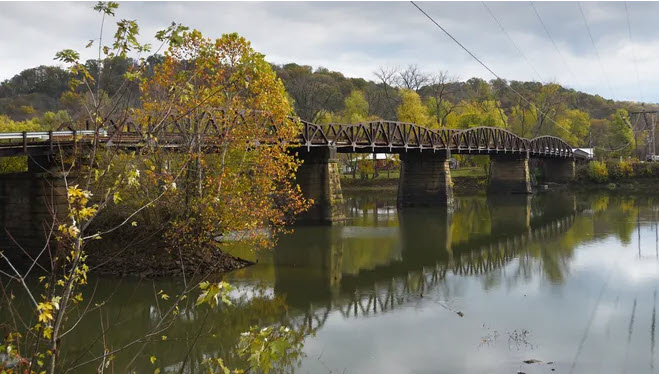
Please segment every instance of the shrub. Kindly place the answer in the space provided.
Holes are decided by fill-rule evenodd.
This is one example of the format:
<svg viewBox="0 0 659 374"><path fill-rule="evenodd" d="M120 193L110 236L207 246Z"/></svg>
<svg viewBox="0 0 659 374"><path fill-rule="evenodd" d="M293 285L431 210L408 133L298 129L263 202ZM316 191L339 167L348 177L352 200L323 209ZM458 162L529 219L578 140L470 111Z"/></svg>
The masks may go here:
<svg viewBox="0 0 659 374"><path fill-rule="evenodd" d="M624 160L619 162L619 168L620 174L622 178L630 178L634 176L633 160Z"/></svg>
<svg viewBox="0 0 659 374"><path fill-rule="evenodd" d="M606 162L606 165L610 178L614 180L626 179L634 176L634 169L632 160L623 160L621 161L613 159Z"/></svg>
<svg viewBox="0 0 659 374"><path fill-rule="evenodd" d="M642 177L659 177L659 162L640 162L633 165L635 175Z"/></svg>
<svg viewBox="0 0 659 374"><path fill-rule="evenodd" d="M608 174L607 166L604 162L598 161L591 161L588 166L588 177L591 181L599 183L603 183L607 181L609 177L609 172Z"/></svg>

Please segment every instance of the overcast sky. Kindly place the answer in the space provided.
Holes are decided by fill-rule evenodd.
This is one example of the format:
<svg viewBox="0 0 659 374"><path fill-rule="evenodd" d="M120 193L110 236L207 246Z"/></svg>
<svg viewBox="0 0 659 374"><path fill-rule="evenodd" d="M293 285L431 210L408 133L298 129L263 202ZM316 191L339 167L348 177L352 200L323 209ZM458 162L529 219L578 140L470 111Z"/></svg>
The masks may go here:
<svg viewBox="0 0 659 374"><path fill-rule="evenodd" d="M253 47L266 55L268 61L276 63L294 62L339 71L347 76L374 79L373 73L378 67L415 64L430 72L445 70L463 80L476 76L489 80L494 77L444 34L409 2L368 2L360 3L338 2L253 2L245 3L223 2L121 2L115 19L136 19L141 27L142 41L156 43L152 36L173 21L198 29L208 36L215 37L228 32L238 32L252 42ZM556 45L551 42L530 2L491 2L486 4L505 30L505 34L482 2L422 2L418 5L499 75L508 80L534 80L557 82L565 86L615 99L659 102L659 34L655 25L659 15L659 3L627 3L627 13L623 2L581 2L595 44L594 48L576 2L538 2L534 4ZM101 17L91 9L93 2L0 2L0 81L9 78L26 68L44 64L56 64L52 59L57 50L71 48L83 51L83 57L92 57L92 51L83 49L86 41L97 37ZM631 39L627 22L628 13L631 26Z"/></svg>

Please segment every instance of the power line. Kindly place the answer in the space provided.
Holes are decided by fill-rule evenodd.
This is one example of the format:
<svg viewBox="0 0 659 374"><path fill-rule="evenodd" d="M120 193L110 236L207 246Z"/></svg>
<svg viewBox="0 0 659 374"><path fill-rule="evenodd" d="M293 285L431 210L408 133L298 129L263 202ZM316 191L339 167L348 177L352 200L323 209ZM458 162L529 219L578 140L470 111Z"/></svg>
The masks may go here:
<svg viewBox="0 0 659 374"><path fill-rule="evenodd" d="M511 43L515 48L520 56L524 59L527 64L536 75L541 83L542 82L542 78L537 70L526 56L521 50L508 33L502 24L487 5L484 1L481 1L482 4L498 25L502 31Z"/></svg>
<svg viewBox="0 0 659 374"><path fill-rule="evenodd" d="M445 29L427 13L421 8L413 1L409 1L413 5L424 15L442 31L489 72L498 79L502 81L506 86L523 100L546 118L559 127L569 132L570 130L565 127L557 122L553 119L547 114L540 110L537 106L527 99L506 82L507 81L502 78L497 74L482 61L476 56Z"/></svg>
<svg viewBox="0 0 659 374"><path fill-rule="evenodd" d="M640 82L640 78L638 69L636 56L634 47L633 43L631 27L630 16L627 3L625 0L624 7L625 5L626 18L629 36L631 50L632 52L632 58L635 70L638 89L639 91L639 97L643 103L645 101L643 95L641 88Z"/></svg>
<svg viewBox="0 0 659 374"><path fill-rule="evenodd" d="M570 68L566 60L557 45L548 28L544 22L533 2L529 2L534 12L542 27L547 35L553 46L560 58L565 68L579 86L582 86L579 81L577 77L574 73Z"/></svg>
<svg viewBox="0 0 659 374"><path fill-rule="evenodd" d="M613 98L613 91L608 75L607 75L598 50L593 37L589 26L584 13L580 2L577 2L578 7L586 28L587 32L596 54L601 69L606 81L612 98Z"/></svg>

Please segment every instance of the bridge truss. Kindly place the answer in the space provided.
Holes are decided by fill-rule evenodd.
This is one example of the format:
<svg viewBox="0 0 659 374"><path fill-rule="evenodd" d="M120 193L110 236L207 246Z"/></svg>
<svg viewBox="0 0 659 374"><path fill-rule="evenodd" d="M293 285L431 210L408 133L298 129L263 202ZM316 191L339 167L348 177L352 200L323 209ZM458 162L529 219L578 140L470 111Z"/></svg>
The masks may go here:
<svg viewBox="0 0 659 374"><path fill-rule="evenodd" d="M478 127L467 129L431 129L411 123L388 121L377 121L354 124L318 124L292 119L300 123L301 130L299 138L290 146L307 148L316 147L335 147L339 152L354 153L403 153L411 150L467 154L513 154L541 157L575 158L571 145L558 137L544 136L532 139L522 138L505 129L489 127ZM165 125L141 127L130 121L115 123L110 121L108 126L94 130L87 129L77 130L70 124L63 124L57 131L35 132L0 133L0 157L34 154L49 154L62 147L73 147L80 144L96 142L110 146L137 148L153 145L169 148L179 148L188 146L198 139L207 150L211 152L215 143L225 137L228 128L252 121L261 121L266 129L263 139L255 139L255 144L264 144L281 141L277 138L277 126L265 116L258 113L252 115L239 114L217 117L203 115L194 121L171 118Z"/></svg>

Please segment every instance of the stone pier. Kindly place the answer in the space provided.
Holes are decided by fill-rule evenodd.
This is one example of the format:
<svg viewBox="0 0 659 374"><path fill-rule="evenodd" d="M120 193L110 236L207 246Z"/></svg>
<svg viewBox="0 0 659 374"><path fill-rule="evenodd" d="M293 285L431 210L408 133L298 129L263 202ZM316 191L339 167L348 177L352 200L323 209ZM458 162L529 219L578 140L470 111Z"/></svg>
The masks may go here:
<svg viewBox="0 0 659 374"><path fill-rule="evenodd" d="M544 159L542 162L543 175L546 182L565 183L575 180L575 159Z"/></svg>
<svg viewBox="0 0 659 374"><path fill-rule="evenodd" d="M448 206L452 204L453 200L453 186L450 173L449 160L445 153L422 152L416 151L410 151L400 155L401 165L398 191L397 204L401 207L424 206Z"/></svg>
<svg viewBox="0 0 659 374"><path fill-rule="evenodd" d="M528 155L492 155L490 158L490 167L488 193L501 194L511 193L512 194L527 194L531 193L531 183L529 167L529 160Z"/></svg>
<svg viewBox="0 0 659 374"><path fill-rule="evenodd" d="M313 206L306 212L297 217L298 222L311 223L330 223L345 220L342 191L340 180L340 172L335 148L316 147L309 150L305 149L298 150L298 157L304 162L297 170L296 178L305 198L313 199Z"/></svg>
<svg viewBox="0 0 659 374"><path fill-rule="evenodd" d="M59 177L51 159L46 156L28 157L28 172L22 173L5 174L0 176L0 247L15 265L21 266L29 263L30 259L23 251L27 252L32 258L36 257L46 244L47 239L54 217L60 218L65 217L67 212L66 191L64 179ZM47 260L47 253L42 260Z"/></svg>

